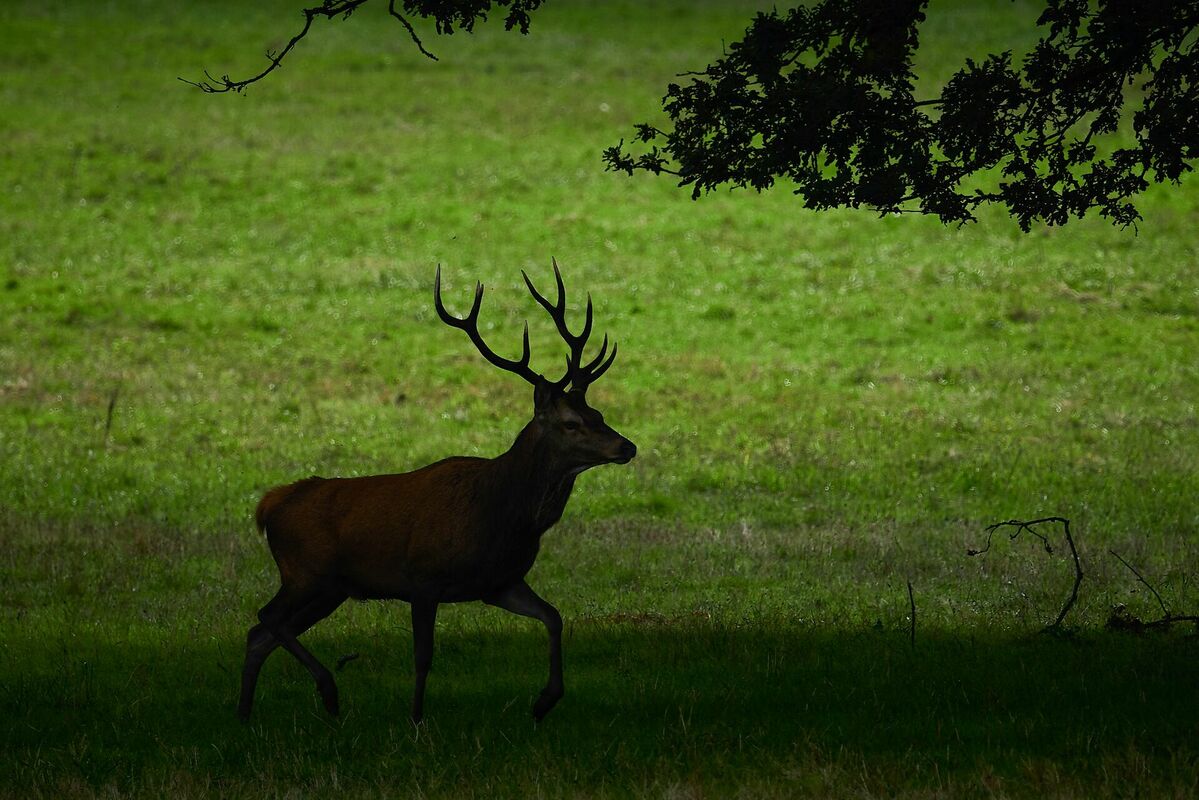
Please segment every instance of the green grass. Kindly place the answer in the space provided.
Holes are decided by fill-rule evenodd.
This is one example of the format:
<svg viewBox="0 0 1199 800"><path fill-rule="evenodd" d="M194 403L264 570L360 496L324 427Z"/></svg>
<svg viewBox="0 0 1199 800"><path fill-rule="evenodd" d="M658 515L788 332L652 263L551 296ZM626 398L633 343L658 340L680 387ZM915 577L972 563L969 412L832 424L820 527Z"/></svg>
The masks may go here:
<svg viewBox="0 0 1199 800"><path fill-rule="evenodd" d="M1194 741L1178 734L1194 730L1193 685L1173 643L1149 640L1134 647L1101 638L1064 647L1059 640L928 638L913 653L901 634L770 624L715 624L710 621L619 623L576 622L568 627L570 695L539 729L526 714L532 676L542 669L542 638L492 625L499 612L472 613L469 629L441 640L429 722L417 732L406 720L409 663L404 633L370 609L356 608L352 632L313 634L314 647L335 653L349 648L365 654L342 672L343 717L329 722L299 670L285 663L262 688L257 720L249 729L214 709L228 703L239 654L233 644L205 634L172 647L132 637L118 641L52 642L46 661L6 686L8 723L23 730L20 739L39 743L8 756L10 781L56 796L114 792L282 796L297 788L301 793L464 797L585 795L718 796L1071 796L1191 795L1196 790ZM47 649L44 643L21 642L29 652Z"/></svg>
<svg viewBox="0 0 1199 800"><path fill-rule="evenodd" d="M1194 399L1199 395L1199 188L1159 186L1144 197L1139 236L1094 219L1024 235L999 213L961 230L919 218L805 212L787 191L718 193L695 203L668 181L603 174L598 153L652 113L675 72L702 66L744 27L754 3L546 4L527 39L488 24L475 35L426 42L443 61L424 60L380 6L316 29L279 71L243 97L207 97L173 80L203 72L248 74L295 29L294 3L168 5L128 1L74 6L8 2L0 11L0 718L0 793L14 796L169 795L688 796L1186 796L1196 793L1196 639L1175 635L1132 637L1102 630L1113 604L1156 617L1156 601L1105 551L1114 547L1147 574L1176 613L1199 611L1199 457ZM567 619L567 698L538 730L526 710L544 677L544 641L533 625L478 606L443 610L424 730L405 722L411 662L404 605L348 606L307 637L322 659L360 652L340 676L345 717L324 719L303 670L278 654L265 667L254 724L243 728L232 717L244 631L276 585L273 564L249 517L264 488L312 473L349 475L409 469L452 453L491 455L505 449L532 409L527 386L491 368L431 310L432 269L442 264L450 308L464 310L476 277L490 286L483 315L494 347L511 354L529 317L536 368L556 371L563 349L522 285L519 268L544 284L556 255L575 299L594 294L598 328L621 342L621 356L590 397L640 447L636 461L586 474L529 580ZM921 69L933 85L966 57L1028 44L1033 4L934 3L922 38ZM1022 540L969 559L989 521L1047 514L1071 517L1087 573L1068 639L1036 636L1070 591L1070 564ZM908 579L918 602L917 647L907 645Z"/></svg>

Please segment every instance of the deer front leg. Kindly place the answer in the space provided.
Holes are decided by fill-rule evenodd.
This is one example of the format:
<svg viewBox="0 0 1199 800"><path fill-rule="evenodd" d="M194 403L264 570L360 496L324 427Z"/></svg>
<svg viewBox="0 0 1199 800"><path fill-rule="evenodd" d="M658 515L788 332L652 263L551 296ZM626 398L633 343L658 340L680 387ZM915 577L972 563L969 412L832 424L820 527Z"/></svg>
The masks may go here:
<svg viewBox="0 0 1199 800"><path fill-rule="evenodd" d="M434 630L437 607L437 603L413 600L411 604L414 647L415 679L411 717L413 724L419 724L423 717L423 700L427 676L432 664Z"/></svg>
<svg viewBox="0 0 1199 800"><path fill-rule="evenodd" d="M523 580L522 581L483 599L486 603L520 615L540 620L546 627L549 637L550 672L548 682L535 702L532 711L536 720L541 721L564 695L561 646L562 620L556 608L537 595Z"/></svg>

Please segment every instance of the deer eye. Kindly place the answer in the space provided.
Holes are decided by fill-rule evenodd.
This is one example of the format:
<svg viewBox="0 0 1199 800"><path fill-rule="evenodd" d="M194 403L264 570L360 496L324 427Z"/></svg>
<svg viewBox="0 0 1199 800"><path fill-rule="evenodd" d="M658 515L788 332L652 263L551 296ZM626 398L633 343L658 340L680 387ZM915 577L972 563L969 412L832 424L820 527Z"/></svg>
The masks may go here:
<svg viewBox="0 0 1199 800"><path fill-rule="evenodd" d="M576 420L571 419L563 421L563 426L566 430L571 431L575 431L580 430L581 426L580 422Z"/></svg>

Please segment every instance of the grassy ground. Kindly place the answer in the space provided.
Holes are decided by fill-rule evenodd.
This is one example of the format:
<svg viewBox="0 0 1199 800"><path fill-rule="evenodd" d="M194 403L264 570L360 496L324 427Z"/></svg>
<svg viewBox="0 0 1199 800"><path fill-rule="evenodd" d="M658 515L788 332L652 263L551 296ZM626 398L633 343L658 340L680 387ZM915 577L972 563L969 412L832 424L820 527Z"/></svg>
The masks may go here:
<svg viewBox="0 0 1199 800"><path fill-rule="evenodd" d="M1199 610L1196 400L1199 388L1198 190L1192 184L1150 192L1138 236L1092 220L1026 235L998 214L959 231L930 220L803 212L786 192L717 194L694 204L667 181L602 174L598 153L648 116L675 72L701 66L746 24L753 3L547 4L526 39L489 25L475 36L428 41L443 61L425 61L379 7L318 28L278 73L243 97L207 97L174 81L210 70L246 75L296 27L294 3L164 5L129 1L104 4L7 3L0 10L0 698L0 794L88 795L767 796L1189 796L1197 792L1195 638L1110 634L1101 627L1114 603L1153 618L1157 604L1106 551L1113 547L1142 569L1176 612ZM431 312L431 271L442 263L453 308L464 309L474 278L488 282L489 340L511 352L529 316L537 367L555 370L562 350L520 283L519 267L545 283L555 254L576 297L593 292L599 326L621 342L621 358L590 396L641 449L633 464L588 473L529 579L567 618L567 698L538 730L526 710L544 675L543 638L531 625L478 606L443 611L425 729L405 722L411 664L403 606L348 606L307 637L322 659L360 652L341 674L344 718L326 720L299 666L278 655L265 668L253 725L232 718L244 631L277 580L249 513L264 487L312 473L350 475L411 468L451 453L497 454L530 414L528 388L488 366ZM934 3L919 57L932 85L966 57L1029 44L1030 4ZM1069 593L1071 566L1023 539L968 559L988 521L1046 514L1070 516L1088 574L1066 639L1035 636ZM908 579L918 602L917 646L908 646Z"/></svg>

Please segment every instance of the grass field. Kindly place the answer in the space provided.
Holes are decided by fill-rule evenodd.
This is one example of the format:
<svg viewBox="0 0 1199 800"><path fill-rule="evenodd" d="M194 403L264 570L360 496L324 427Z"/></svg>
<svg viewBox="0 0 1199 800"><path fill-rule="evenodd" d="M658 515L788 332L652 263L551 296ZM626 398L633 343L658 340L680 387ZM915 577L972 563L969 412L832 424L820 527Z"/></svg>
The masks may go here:
<svg viewBox="0 0 1199 800"><path fill-rule="evenodd" d="M425 37L442 62L424 60L381 5L318 27L278 72L243 96L204 96L174 78L250 73L298 27L297 3L17 3L0 7L0 796L855 797L1192 797L1199 791L1199 641L1185 631L1135 637L1103 628L1114 604L1148 620L1161 614L1154 597L1106 552L1113 548L1143 571L1175 613L1199 613L1199 360L1199 182L1152 190L1137 236L1094 219L1024 235L1001 214L959 230L914 217L878 219L866 212L806 213L786 191L719 193L695 202L667 180L603 174L599 154L652 113L676 72L705 65L757 9L753 2L547 3L525 38L488 23L475 36ZM487 282L486 335L497 349L514 355L523 318L532 325L535 368L555 371L564 351L521 283L521 267L545 285L556 255L575 299L593 293L599 328L620 342L620 357L589 397L641 450L632 464L587 473L529 578L566 618L566 699L536 728L527 707L545 679L541 627L478 605L443 608L423 727L407 723L412 661L405 605L348 605L305 637L322 660L360 653L339 675L344 715L327 719L302 667L278 654L266 665L252 725L233 716L245 631L278 581L250 515L264 488L300 477L408 470L449 454L498 454L532 412L524 383L489 366L432 312L432 270L441 263L451 309L465 311L474 279ZM1035 3L933 2L919 59L932 91L966 57L1030 45ZM1087 575L1063 637L1037 635L1068 595L1073 572L1059 538L1052 556L1024 537L971 559L990 521L1051 514L1070 517ZM915 647L909 644L908 580L919 608Z"/></svg>

